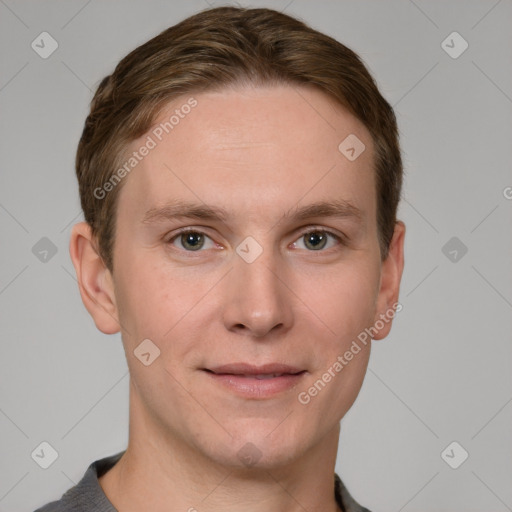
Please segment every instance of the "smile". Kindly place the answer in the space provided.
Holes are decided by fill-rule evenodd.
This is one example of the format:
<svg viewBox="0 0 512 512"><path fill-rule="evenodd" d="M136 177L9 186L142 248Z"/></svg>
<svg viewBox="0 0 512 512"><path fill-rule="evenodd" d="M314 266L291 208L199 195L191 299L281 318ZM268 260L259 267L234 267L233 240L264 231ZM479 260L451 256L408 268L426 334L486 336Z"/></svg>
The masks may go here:
<svg viewBox="0 0 512 512"><path fill-rule="evenodd" d="M298 385L300 381L307 372L299 368L281 364L269 364L261 366L255 366L242 363L236 363L210 368L204 368L203 370L212 381L235 394L242 397L252 399L261 399L270 398L293 388Z"/></svg>

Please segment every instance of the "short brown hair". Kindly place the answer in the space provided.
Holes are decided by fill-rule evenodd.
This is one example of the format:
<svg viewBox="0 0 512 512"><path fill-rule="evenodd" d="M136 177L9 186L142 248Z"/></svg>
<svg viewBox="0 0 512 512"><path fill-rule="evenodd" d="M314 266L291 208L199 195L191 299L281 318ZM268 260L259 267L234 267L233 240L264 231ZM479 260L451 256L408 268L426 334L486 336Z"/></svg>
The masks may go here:
<svg viewBox="0 0 512 512"><path fill-rule="evenodd" d="M364 124L371 134L374 143L378 233L382 261L386 258L396 222L396 214L401 192L403 172L396 119L393 109L380 93L375 82L359 57L351 50L334 39L311 28L297 19L268 8L218 7L202 11L165 30L130 53L120 61L113 73L102 80L92 100L76 155L76 169L83 212L98 242L98 250L107 267L113 271L113 250L115 235L117 199L122 183L100 199L95 192L111 178L122 162L124 152L129 143L146 133L158 115L169 102L178 96L240 84L268 85L289 84L315 87L349 110Z"/></svg>

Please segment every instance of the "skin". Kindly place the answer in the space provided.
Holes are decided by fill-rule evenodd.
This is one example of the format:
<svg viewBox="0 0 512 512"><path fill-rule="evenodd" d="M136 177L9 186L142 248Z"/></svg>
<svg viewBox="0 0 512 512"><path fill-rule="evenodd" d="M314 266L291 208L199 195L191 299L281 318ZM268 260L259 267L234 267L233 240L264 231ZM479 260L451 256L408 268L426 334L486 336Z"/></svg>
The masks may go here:
<svg viewBox="0 0 512 512"><path fill-rule="evenodd" d="M99 481L109 499L119 511L269 511L336 511L333 480L341 420L353 404L361 388L370 355L370 341L306 406L298 402L298 394L312 386L361 333L397 302L403 268L404 224L398 220L387 260L381 261L377 232L373 144L369 133L360 121L320 92L307 87L244 87L193 95L199 104L125 177L120 190L112 274L102 263L88 225L82 222L73 227L70 248L82 298L98 329L110 335L121 330L130 376L130 425L128 451ZM202 368L235 362L289 364L307 370L297 386L265 399L246 399L213 381ZM146 211L177 199L222 207L230 213L225 221L181 218L142 223ZM283 214L321 200L348 200L362 212L362 219L315 217L296 221ZM366 150L352 163L338 149L339 143L353 133L365 144ZM261 245L263 253L251 264L240 257L235 249L249 235ZM160 350L160 356L146 367L133 353L143 339L150 339ZM176 232L187 226L207 235L200 251L192 251ZM304 233L317 230L346 236L346 244L328 236L327 246L314 250ZM256 465L248 468L236 454L249 441L259 449L260 457ZM173 110L186 102L188 96L173 101L154 123L168 119ZM381 339L388 335L392 322L387 322L374 338ZM130 145L128 154L143 145L145 136Z"/></svg>

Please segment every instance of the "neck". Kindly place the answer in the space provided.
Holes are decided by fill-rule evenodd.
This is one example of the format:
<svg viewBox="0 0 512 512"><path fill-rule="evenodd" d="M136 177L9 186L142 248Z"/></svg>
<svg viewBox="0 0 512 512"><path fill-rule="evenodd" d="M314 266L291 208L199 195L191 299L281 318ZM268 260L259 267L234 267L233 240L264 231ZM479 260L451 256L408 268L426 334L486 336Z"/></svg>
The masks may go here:
<svg viewBox="0 0 512 512"><path fill-rule="evenodd" d="M240 512L256 512L272 510L287 512L301 512L308 510L339 511L334 496L334 474L339 435L339 425L325 436L320 443L287 464L264 468L241 468L237 466L227 467L216 462L177 436L169 433L148 415L130 381L130 418L129 441L126 452L114 467L98 479L107 497L119 512L150 510L154 512L192 512L205 511L214 512L235 509Z"/></svg>

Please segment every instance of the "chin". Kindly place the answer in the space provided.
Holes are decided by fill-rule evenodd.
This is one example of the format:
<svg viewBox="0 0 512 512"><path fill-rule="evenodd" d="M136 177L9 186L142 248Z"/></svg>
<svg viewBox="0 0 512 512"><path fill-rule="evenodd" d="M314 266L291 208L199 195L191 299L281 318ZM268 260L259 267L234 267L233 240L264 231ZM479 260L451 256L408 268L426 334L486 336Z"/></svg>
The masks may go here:
<svg viewBox="0 0 512 512"><path fill-rule="evenodd" d="M237 430L230 439L229 446L223 447L220 451L216 448L213 458L219 463L230 467L253 469L264 469L268 470L283 467L293 462L305 452L308 447L303 435L299 438L293 435L293 431L283 427L275 427L280 424L274 420L273 422L265 421L261 427L256 427L253 423L252 427ZM218 443L212 442L211 446L220 447ZM269 429L269 424L273 425ZM281 432L277 431L281 428Z"/></svg>

